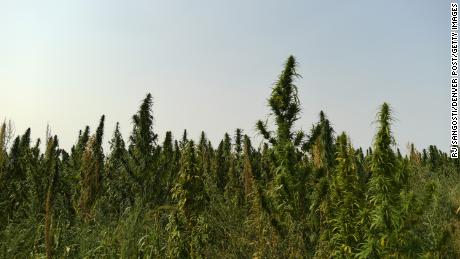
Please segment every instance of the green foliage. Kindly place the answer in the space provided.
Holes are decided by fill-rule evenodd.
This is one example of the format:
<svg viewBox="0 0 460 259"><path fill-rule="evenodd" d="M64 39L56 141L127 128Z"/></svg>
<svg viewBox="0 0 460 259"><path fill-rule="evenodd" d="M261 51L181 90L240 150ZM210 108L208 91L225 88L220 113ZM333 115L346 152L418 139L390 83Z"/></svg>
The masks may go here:
<svg viewBox="0 0 460 259"><path fill-rule="evenodd" d="M331 192L330 197L332 206L330 218L327 220L331 228L330 243L331 251L331 256L335 258L351 258L359 250L359 245L362 241L361 238L364 234L362 226L357 219L360 217L360 211L364 204L364 189L360 183L360 176L356 159L356 155L345 133L342 133L337 139L336 171L331 182Z"/></svg>
<svg viewBox="0 0 460 259"><path fill-rule="evenodd" d="M102 140L105 116L103 115L100 120L100 122L95 134L89 140L82 157L81 176L80 208L80 213L83 219L87 220L91 218L93 206L96 200L100 194L102 189L102 182L104 171L104 156L102 148Z"/></svg>
<svg viewBox="0 0 460 259"><path fill-rule="evenodd" d="M277 126L276 135L266 129L266 124L258 120L256 126L262 136L274 146L270 149L265 145L262 157L269 163L267 172L264 172L266 177L264 182L257 180L255 186L256 192L251 210L254 228L259 230L255 237L263 242L270 236L276 236L271 247L272 251L278 250L278 257L297 257L304 254L305 242L303 235L304 229L301 217L305 209L299 206L304 205L305 195L303 188L305 188L306 170L301 162L301 154L297 151L296 146L300 146L304 134L301 130L294 134L293 126L295 121L299 120L300 104L297 94L297 88L294 84L294 79L299 76L296 72L296 62L294 57L290 56L286 61L285 66L272 90L268 103L274 116L275 125ZM263 256L261 243L258 242L255 256ZM266 189L259 185L266 185Z"/></svg>
<svg viewBox="0 0 460 259"><path fill-rule="evenodd" d="M157 185L160 177L155 168L158 156L156 146L157 134L153 133L152 97L150 92L143 101L137 114L133 115L133 130L130 139L130 144L128 149L129 153L129 164L127 167L128 172L136 184L139 190L135 192L146 202L154 204L157 198L156 196L160 191Z"/></svg>
<svg viewBox="0 0 460 259"><path fill-rule="evenodd" d="M310 232L313 233L310 237L310 242L314 244L318 247L315 256L320 257L324 257L328 255L330 249L329 245L331 237L331 227L328 223L331 219L334 203L331 199L331 184L333 181L333 177L335 162L335 144L334 131L331 126L329 121L322 111L320 113L320 119L318 123L313 125L307 140L301 148L310 155L312 174L308 183L308 188L312 190L309 196L309 219L308 224Z"/></svg>
<svg viewBox="0 0 460 259"><path fill-rule="evenodd" d="M254 152L253 147L252 147L250 138L246 135L244 135L244 139L243 141L244 145L243 152L243 179L244 193L246 202L253 196L254 186L254 172L255 168L254 163Z"/></svg>
<svg viewBox="0 0 460 259"><path fill-rule="evenodd" d="M106 216L117 218L123 213L126 208L134 204L135 198L133 185L135 184L129 175L126 169L128 158L128 154L120 130L118 122L117 124L112 138L109 142L110 146L110 151L105 164L105 171L103 185L104 193L101 204L105 212Z"/></svg>
<svg viewBox="0 0 460 259"><path fill-rule="evenodd" d="M276 138L273 138L271 133L266 129L266 124L259 120L256 125L262 136L268 140L273 144L277 143L281 145L293 139L292 129L294 122L298 120L298 115L301 109L297 93L297 88L294 84L294 79L299 76L296 72L296 62L294 57L290 56L287 60L283 71L279 76L278 80L272 90L271 97L267 100L275 118L275 123L277 127Z"/></svg>
<svg viewBox="0 0 460 259"><path fill-rule="evenodd" d="M55 191L60 172L59 163L59 150L57 150L58 144L58 140L56 136L52 139L51 137L48 141L44 161L44 165L49 175L48 185L45 204L45 221L44 225L45 231L45 240L46 252L47 258L53 258L53 231L52 227L53 209L53 205L55 197Z"/></svg>
<svg viewBox="0 0 460 259"><path fill-rule="evenodd" d="M203 175L198 170L198 166L195 148L193 141L188 141L182 153L178 181L171 191L172 197L177 203L177 209L170 216L168 226L170 237L168 241L168 255L175 258L180 258L184 257L199 258L204 257L203 248L207 241L207 225L205 219L204 212L208 206L209 198L207 194L204 190L204 182Z"/></svg>
<svg viewBox="0 0 460 259"><path fill-rule="evenodd" d="M460 162L449 157L434 145L418 151L412 143L406 153L396 148L392 130L392 112L388 104L383 103L377 116L377 130L372 148L354 148L345 132L336 138L332 124L323 112L308 133L295 129L295 122L300 119L300 103L294 82L297 77L295 59L291 56L287 60L268 99L271 115L265 122L257 121L256 128L264 140L257 146L253 146L252 140L238 128L232 137L226 133L215 149L203 131L196 145L184 129L183 136L176 140L171 132L167 131L161 144L157 142L157 134L153 132L152 97L149 93L133 118L133 129L126 145L117 122L106 155L103 150L104 115L93 135L88 126L79 132L77 141L69 153L59 148L57 136L52 137L48 130L43 154L40 149L40 140L32 141L30 128L21 136L14 136L11 124L3 123L0 127L0 245L0 258L383 258L460 258ZM274 130L268 129L269 119L273 119Z"/></svg>

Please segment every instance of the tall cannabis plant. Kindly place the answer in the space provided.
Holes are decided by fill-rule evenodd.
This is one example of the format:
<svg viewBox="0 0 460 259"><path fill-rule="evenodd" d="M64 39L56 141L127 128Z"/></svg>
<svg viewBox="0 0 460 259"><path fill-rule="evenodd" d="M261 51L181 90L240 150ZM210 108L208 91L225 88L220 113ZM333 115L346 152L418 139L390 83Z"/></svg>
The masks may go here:
<svg viewBox="0 0 460 259"><path fill-rule="evenodd" d="M100 120L100 122L95 134L90 139L82 156L81 177L80 184L81 188L80 197L80 211L82 218L86 220L90 218L92 209L94 204L101 193L102 189L102 184L104 165L104 156L102 146L105 116L103 115Z"/></svg>
<svg viewBox="0 0 460 259"><path fill-rule="evenodd" d="M204 181L202 173L198 169L198 163L194 143L193 141L188 141L182 153L180 164L179 178L171 192L173 200L177 202L177 210L170 215L168 226L167 228L170 232L168 243L168 253L170 257L179 258L189 257L194 258L199 257L203 257L203 250L207 240L207 228L205 220L205 211L209 202L209 198L204 188Z"/></svg>
<svg viewBox="0 0 460 259"><path fill-rule="evenodd" d="M48 173L48 179L46 196L45 205L45 240L46 254L47 258L53 258L53 248L54 244L53 239L53 227L52 223L53 217L53 206L56 194L55 195L56 190L55 190L59 180L59 155L58 142L57 135L53 138L48 139L47 144L44 161L44 166Z"/></svg>
<svg viewBox="0 0 460 259"><path fill-rule="evenodd" d="M356 253L359 247L363 233L359 219L362 206L363 206L363 189L360 182L360 177L355 152L350 143L345 133L342 133L337 139L337 156L336 160L337 166L331 184L331 189L330 198L332 206L331 213L327 223L330 224L331 230L330 241L330 255L335 258L352 258Z"/></svg>
<svg viewBox="0 0 460 259"><path fill-rule="evenodd" d="M130 138L129 152L131 160L128 167L128 171L133 179L136 181L140 191L137 195L142 196L144 201L156 203L156 196L161 190L158 185L160 177L155 169L155 165L157 158L156 148L157 134L153 133L152 97L149 92L143 101L138 112L133 117L133 129Z"/></svg>

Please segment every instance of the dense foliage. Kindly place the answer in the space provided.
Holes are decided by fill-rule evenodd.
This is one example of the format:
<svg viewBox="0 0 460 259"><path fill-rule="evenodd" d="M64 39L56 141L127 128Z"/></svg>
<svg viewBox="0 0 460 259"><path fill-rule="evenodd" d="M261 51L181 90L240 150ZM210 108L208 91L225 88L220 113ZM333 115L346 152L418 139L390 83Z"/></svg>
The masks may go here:
<svg viewBox="0 0 460 259"><path fill-rule="evenodd" d="M44 153L40 149L40 139L32 144L30 128L22 135L14 137L11 124L3 123L0 128L0 258L298 258L460 258L460 165L458 160L448 158L447 154L432 146L419 152L410 144L404 157L396 147L392 129L392 108L386 103L382 104L376 118L376 131L372 147L365 150L353 146L345 132L336 135L330 121L321 110L318 120L307 133L294 127L301 110L295 80L298 76L295 59L291 55L273 87L267 103L272 111L266 120L260 120L254 125L264 140L259 146L254 146L250 138L237 128L234 135L226 134L215 148L203 133L197 142L190 140L185 130L181 139L175 140L169 131L161 141L154 131L152 95L148 94L132 119L133 128L127 144L121 135L118 123L109 143L110 150L103 152L104 115L93 135L88 126L81 130L75 144L69 152L59 148L58 136L47 135Z"/></svg>

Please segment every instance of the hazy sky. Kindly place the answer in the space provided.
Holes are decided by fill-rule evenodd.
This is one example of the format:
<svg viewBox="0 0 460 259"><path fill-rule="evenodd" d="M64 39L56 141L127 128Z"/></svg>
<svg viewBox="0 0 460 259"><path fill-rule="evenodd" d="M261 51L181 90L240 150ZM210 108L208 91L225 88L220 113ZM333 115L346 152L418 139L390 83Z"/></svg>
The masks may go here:
<svg viewBox="0 0 460 259"><path fill-rule="evenodd" d="M60 138L62 148L69 148L76 141L78 130L89 124L94 130L102 113L107 117L105 141L111 138L116 120L120 122L126 140L131 129L131 118L148 91L154 96L155 129L163 140L165 130L171 130L178 139L185 127L195 140L203 129L214 143L226 132L233 133L239 127L252 137L256 136L255 121L266 118L269 111L266 100L286 58L292 53L299 62L298 72L303 76L297 82L303 115L296 126L308 130L318 119L319 110L324 110L337 132L347 131L355 146L370 146L375 130L375 114L381 102L388 101L395 111L395 135L400 147L404 150L407 142L415 142L418 149L433 144L448 152L449 140L449 83L450 1L234 1L159 1L69 0L43 1L0 0L0 119L14 120L17 135L31 127L33 138L44 138L47 122Z"/></svg>

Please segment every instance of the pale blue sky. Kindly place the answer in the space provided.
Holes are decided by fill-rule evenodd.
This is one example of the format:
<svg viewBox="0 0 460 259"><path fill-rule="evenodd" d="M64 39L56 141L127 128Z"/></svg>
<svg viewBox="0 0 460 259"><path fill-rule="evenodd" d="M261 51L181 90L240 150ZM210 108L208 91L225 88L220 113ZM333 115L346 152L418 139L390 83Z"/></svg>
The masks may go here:
<svg viewBox="0 0 460 259"><path fill-rule="evenodd" d="M178 139L185 127L196 140L203 129L215 143L226 132L233 132L238 126L252 137L256 135L254 128L256 120L265 118L269 111L266 102L270 89L289 54L297 57L302 78L297 81L303 111L297 126L307 130L317 121L319 110L325 110L336 130L348 132L355 146L370 146L375 130L374 120L378 105L386 100L394 107L396 119L394 128L399 146L404 150L407 142L415 142L419 148L434 144L447 152L449 141L449 1L183 1L160 1L68 0L44 1L0 0L0 119L13 119L18 134L31 126L33 138L44 137L47 123L51 126L52 132L59 135L62 147L69 148L76 140L78 130L89 124L94 129L102 113L107 115L106 142L111 137L116 120L120 122L126 140L131 129L131 117L148 91L154 96L155 129L163 140L165 130L171 130Z"/></svg>

